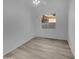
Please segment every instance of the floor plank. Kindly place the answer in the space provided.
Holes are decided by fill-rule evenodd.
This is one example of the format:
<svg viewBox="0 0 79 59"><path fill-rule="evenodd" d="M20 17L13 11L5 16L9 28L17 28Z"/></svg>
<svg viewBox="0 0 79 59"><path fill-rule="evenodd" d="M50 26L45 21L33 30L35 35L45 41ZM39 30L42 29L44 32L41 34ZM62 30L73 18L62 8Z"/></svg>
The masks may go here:
<svg viewBox="0 0 79 59"><path fill-rule="evenodd" d="M33 39L27 43L24 44L13 51L4 56L4 59L74 59L72 55L71 51L68 44L66 40L59 40L55 39L43 38L38 37Z"/></svg>

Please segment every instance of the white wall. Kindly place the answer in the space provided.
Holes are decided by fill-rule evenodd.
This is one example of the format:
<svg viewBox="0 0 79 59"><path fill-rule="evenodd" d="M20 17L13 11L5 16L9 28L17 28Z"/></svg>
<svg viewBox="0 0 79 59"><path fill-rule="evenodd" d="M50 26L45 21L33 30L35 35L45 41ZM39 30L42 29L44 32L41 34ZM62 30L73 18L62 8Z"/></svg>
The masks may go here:
<svg viewBox="0 0 79 59"><path fill-rule="evenodd" d="M4 36L3 34L4 39L3 42L4 40L4 45L3 49L4 51L4 55L9 52L16 48L22 44L23 44L29 40L34 37L34 27L32 19L32 14L31 16L32 12L31 14L32 10L29 10L33 7L31 7L32 3L31 0L3 0L4 4L4 16L3 14L4 20L3 19L4 24L3 22L4 32L3 30Z"/></svg>
<svg viewBox="0 0 79 59"><path fill-rule="evenodd" d="M37 30L36 33L37 31L37 36L43 37L54 38L58 39L62 39L66 40L67 38L67 27L68 21L67 23L68 15L68 2L70 1L66 0L43 0L43 2L38 6L36 10L37 10L37 16L36 21L37 25L36 23L37 27L36 25ZM46 14L49 10L53 10L54 8L55 11L57 16L56 29L43 29L42 30L41 23L40 19L41 15Z"/></svg>
<svg viewBox="0 0 79 59"><path fill-rule="evenodd" d="M44 37L53 38L60 39L64 39L64 40L68 39L67 36L67 31L68 25L67 27L68 21L68 2L70 1L66 0L52 0L48 1L50 0L45 0L44 4L45 2L48 3L44 5L43 3L40 4L38 8L35 8L32 3L32 0L3 0L4 4L4 16L3 14L4 20L3 19L4 24L3 22L4 32L3 30L4 34L3 32L4 36L3 34L4 38L4 55L9 52L16 48L22 44L28 41L32 38L36 36ZM42 29L41 27L40 16L46 13L47 13L48 10L52 10L50 9L54 9L56 13L57 17L56 29Z"/></svg>
<svg viewBox="0 0 79 59"><path fill-rule="evenodd" d="M68 31L69 41L68 39L70 47L73 54L75 57L75 0L70 0L69 7L69 11L68 24Z"/></svg>

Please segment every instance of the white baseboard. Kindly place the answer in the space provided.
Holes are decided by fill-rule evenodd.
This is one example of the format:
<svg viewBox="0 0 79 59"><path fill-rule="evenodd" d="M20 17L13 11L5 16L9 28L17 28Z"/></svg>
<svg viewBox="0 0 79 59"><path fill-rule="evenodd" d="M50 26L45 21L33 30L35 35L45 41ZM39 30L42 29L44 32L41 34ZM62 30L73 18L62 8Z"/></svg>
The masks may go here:
<svg viewBox="0 0 79 59"><path fill-rule="evenodd" d="M33 38L35 37L33 36L31 36L22 41L18 43L18 42L16 43L18 44L13 47L4 52L3 51L3 55L5 55L9 53L18 47L25 43L29 41ZM27 40L26 41L26 39L27 39Z"/></svg>
<svg viewBox="0 0 79 59"><path fill-rule="evenodd" d="M16 43L18 44L16 44L12 47L7 49L7 51L5 51L4 50L3 55L5 55L10 52L12 51L23 44L31 40L32 38L39 37L49 38L58 39L58 38L51 37L47 36L40 36L42 35L38 36L30 35L32 36L26 37L26 39L19 42ZM62 38L61 40L63 40ZM59 37L59 39L60 39L60 38Z"/></svg>

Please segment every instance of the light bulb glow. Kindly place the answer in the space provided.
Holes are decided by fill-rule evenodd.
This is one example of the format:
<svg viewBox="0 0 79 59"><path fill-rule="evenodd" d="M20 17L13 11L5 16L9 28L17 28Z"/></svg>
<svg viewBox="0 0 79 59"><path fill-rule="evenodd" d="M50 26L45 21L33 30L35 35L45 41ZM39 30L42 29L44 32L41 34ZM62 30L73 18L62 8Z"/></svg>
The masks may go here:
<svg viewBox="0 0 79 59"><path fill-rule="evenodd" d="M34 0L33 3L33 4L37 6L40 2L39 0Z"/></svg>

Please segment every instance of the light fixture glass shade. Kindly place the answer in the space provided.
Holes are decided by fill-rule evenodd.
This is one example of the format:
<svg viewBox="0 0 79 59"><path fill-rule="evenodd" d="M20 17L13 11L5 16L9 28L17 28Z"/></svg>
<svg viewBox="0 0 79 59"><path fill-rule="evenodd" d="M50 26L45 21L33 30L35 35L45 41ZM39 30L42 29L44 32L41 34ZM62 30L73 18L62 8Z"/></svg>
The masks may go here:
<svg viewBox="0 0 79 59"><path fill-rule="evenodd" d="M40 2L40 0L33 0L33 4L37 7Z"/></svg>

